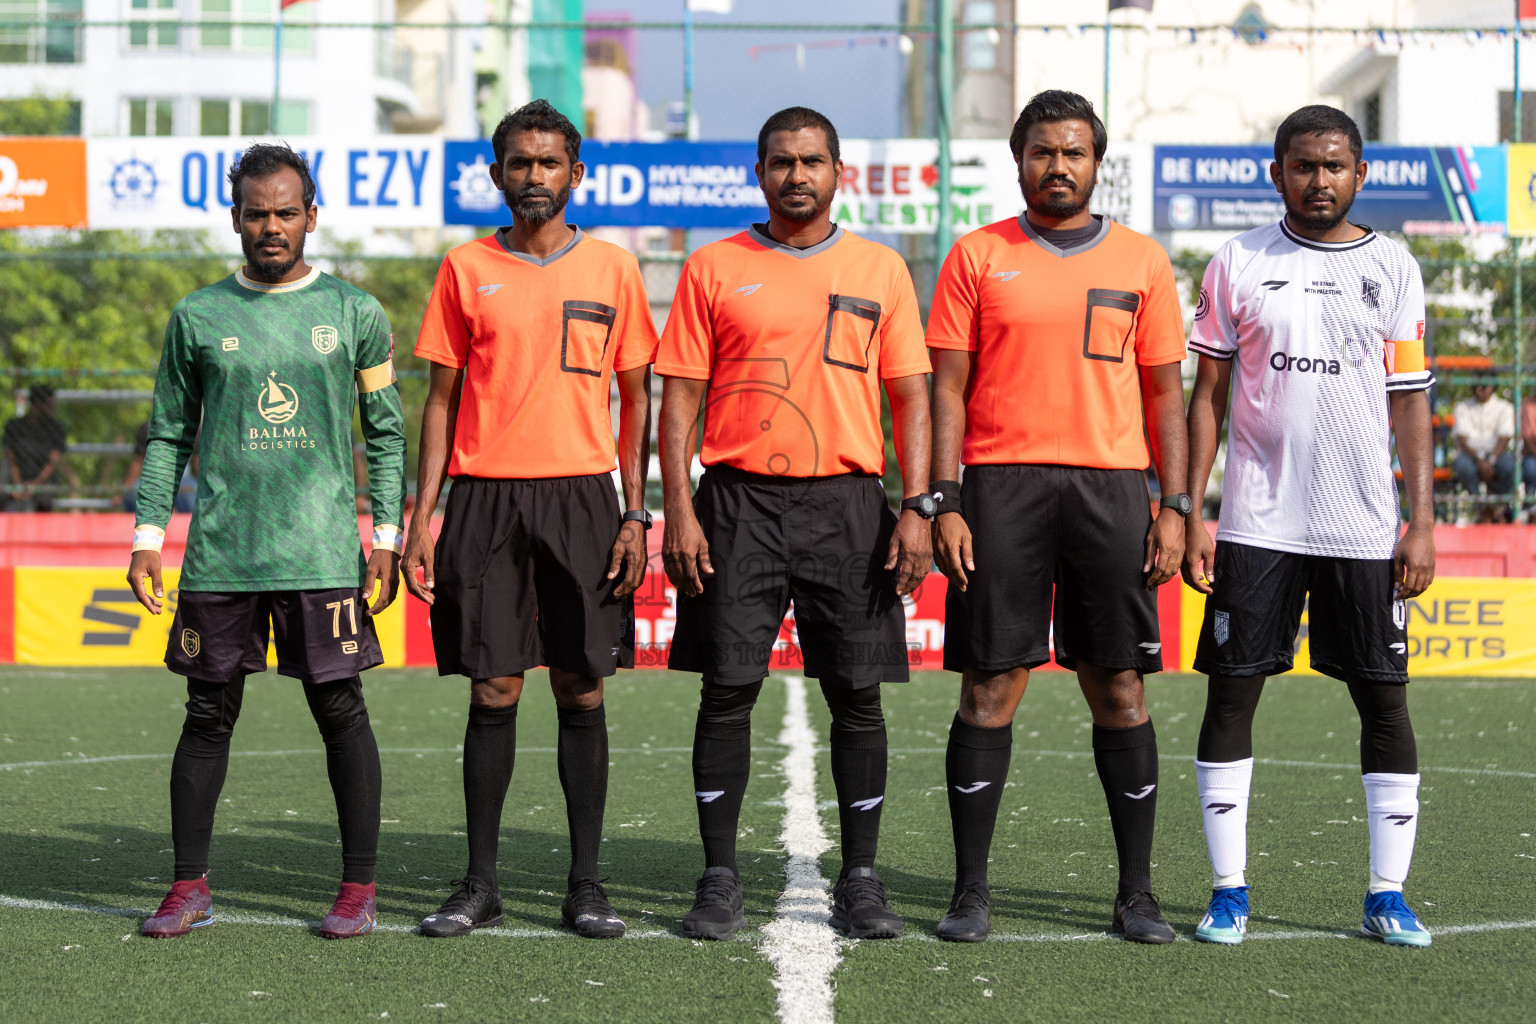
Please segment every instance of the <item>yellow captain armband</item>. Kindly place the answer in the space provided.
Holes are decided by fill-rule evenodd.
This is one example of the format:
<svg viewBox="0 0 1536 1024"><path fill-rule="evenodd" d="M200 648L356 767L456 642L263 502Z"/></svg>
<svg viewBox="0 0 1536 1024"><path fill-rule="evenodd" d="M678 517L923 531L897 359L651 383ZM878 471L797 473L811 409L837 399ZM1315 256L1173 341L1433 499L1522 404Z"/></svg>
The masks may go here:
<svg viewBox="0 0 1536 1024"><path fill-rule="evenodd" d="M358 391L365 394L385 388L396 382L397 378L391 358L376 366L358 370L355 375Z"/></svg>
<svg viewBox="0 0 1536 1024"><path fill-rule="evenodd" d="M372 550L389 550L398 554L403 552L403 545L404 533L401 527L391 524L379 524L374 527Z"/></svg>
<svg viewBox="0 0 1536 1024"><path fill-rule="evenodd" d="M135 526L132 551L149 550L158 552L162 550L165 536L164 530L149 524L143 524Z"/></svg>

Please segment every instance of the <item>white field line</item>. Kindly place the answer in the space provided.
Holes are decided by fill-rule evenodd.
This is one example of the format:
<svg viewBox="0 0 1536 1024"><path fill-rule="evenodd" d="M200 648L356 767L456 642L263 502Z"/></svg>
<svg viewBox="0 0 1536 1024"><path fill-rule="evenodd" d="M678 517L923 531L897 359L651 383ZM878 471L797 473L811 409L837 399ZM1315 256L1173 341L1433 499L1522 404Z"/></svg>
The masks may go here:
<svg viewBox="0 0 1536 1024"><path fill-rule="evenodd" d="M786 678L787 702L779 741L789 748L782 761L786 783L780 840L787 855L785 887L777 902L775 919L763 929L759 951L774 967L778 1020L786 1024L833 1024L832 974L842 957L836 933L829 927L830 894L828 881L823 875L817 858L832 846L817 814L816 777L816 737L807 714L805 682L801 677Z"/></svg>
<svg viewBox="0 0 1536 1024"><path fill-rule="evenodd" d="M142 920L149 913L145 910L22 898L0 895L0 909L85 913ZM1033 943L1048 944L1121 940L1107 932L1071 934L1057 933L994 933L986 941L996 943ZM320 922L279 916L220 911L215 907L215 925L260 926L317 929ZM1498 921L1433 927L1432 934L1438 940L1459 935L1536 929L1536 919L1519 921ZM1249 931L1246 941L1287 941L1336 938L1345 939L1359 937L1356 931L1319 930L1259 931ZM499 927L478 930L472 935L487 938L518 939L575 939L576 934L562 929L526 927L518 928ZM624 937L639 940L678 940L674 932L651 929L629 931ZM379 923L375 930L382 933L415 934L419 930L413 926ZM897 942L940 942L935 936L910 932ZM738 934L737 941L751 941L753 936L745 931ZM1194 941L1189 935L1179 935L1178 942Z"/></svg>
<svg viewBox="0 0 1536 1024"><path fill-rule="evenodd" d="M1420 766L1420 774L1437 773L1449 773L1525 779L1536 779L1536 772L1462 767L1440 767ZM1264 758L1254 758L1255 764L1273 766L1330 769L1336 772L1352 768L1351 764L1344 762L1335 763ZM1073 758L1093 758L1093 751L1062 751L1033 749L1013 747L1013 756L1016 760L1027 756ZM912 748L890 748L888 754L944 754L947 748L943 746ZM1192 755L1160 754L1158 760L1192 764L1194 759Z"/></svg>

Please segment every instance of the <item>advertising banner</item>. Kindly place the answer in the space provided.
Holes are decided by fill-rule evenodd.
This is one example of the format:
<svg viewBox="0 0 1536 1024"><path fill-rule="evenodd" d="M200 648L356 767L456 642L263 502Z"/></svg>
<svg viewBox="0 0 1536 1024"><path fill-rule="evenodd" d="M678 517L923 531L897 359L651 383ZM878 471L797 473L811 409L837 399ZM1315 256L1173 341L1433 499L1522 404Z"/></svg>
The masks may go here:
<svg viewBox="0 0 1536 1024"><path fill-rule="evenodd" d="M88 139L86 170L91 228L229 228L231 203L226 176L244 148L240 140L194 137ZM297 138L287 141L307 158L316 184L318 227L347 229L430 227L442 225L443 140L430 136L387 135L355 138Z"/></svg>
<svg viewBox="0 0 1536 1024"><path fill-rule="evenodd" d="M82 228L87 224L86 181L86 145L82 139L70 139L0 137L0 228L33 227Z"/></svg>
<svg viewBox="0 0 1536 1024"><path fill-rule="evenodd" d="M1536 578L1457 578L1437 578L1426 593L1405 603L1408 636L1409 674L1437 676L1524 677L1536 676ZM1179 664L1182 671L1191 671L1204 613L1205 597L1184 586ZM1295 674L1312 675L1308 642L1308 619L1305 611L1295 646Z"/></svg>
<svg viewBox="0 0 1536 1024"><path fill-rule="evenodd" d="M50 666L152 666L162 664L177 602L179 569L167 568L162 573L167 598L161 616L152 615L136 601L125 581L122 568L22 567L14 568L15 659L17 663ZM399 598L374 621L387 665L405 664L404 606ZM276 666L275 649L268 645L268 668Z"/></svg>
<svg viewBox="0 0 1536 1024"><path fill-rule="evenodd" d="M1506 220L1506 158L1502 147L1403 147L1366 145L1363 157L1369 164L1367 181L1350 214L1351 221L1381 230L1430 235L1503 234ZM1213 230L1238 232L1276 222L1285 214L1283 203L1269 177L1274 152L1271 146L1155 146L1154 151L1154 225L1157 230Z"/></svg>
<svg viewBox="0 0 1536 1024"><path fill-rule="evenodd" d="M767 210L755 176L756 145L750 142L604 142L585 140L580 151L586 178L573 193L567 215L570 221L587 227L630 226L735 228L766 219ZM495 157L489 140L449 141L444 144L446 171L442 187L443 223L493 226L509 224L510 216L488 173Z"/></svg>
<svg viewBox="0 0 1536 1024"><path fill-rule="evenodd" d="M570 220L586 226L652 226L674 228L736 228L765 220L768 212L755 175L756 143L664 142L587 142L581 148L587 177L571 197ZM932 234L938 219L937 141L933 139L842 139L840 146L844 169L832 210L835 222L859 233ZM1017 214L1024 209L1015 167L1006 139L953 141L952 146L952 200L956 235ZM444 223L492 226L508 223L509 215L487 172L494 158L489 140L446 142L443 197ZM1152 227L1151 178L1152 146L1143 144L1112 144L1103 163L1092 209L1145 233Z"/></svg>
<svg viewBox="0 0 1536 1024"><path fill-rule="evenodd" d="M1511 144L1508 148L1508 185L1507 194L1509 235L1519 237L1529 237L1536 234L1536 143Z"/></svg>

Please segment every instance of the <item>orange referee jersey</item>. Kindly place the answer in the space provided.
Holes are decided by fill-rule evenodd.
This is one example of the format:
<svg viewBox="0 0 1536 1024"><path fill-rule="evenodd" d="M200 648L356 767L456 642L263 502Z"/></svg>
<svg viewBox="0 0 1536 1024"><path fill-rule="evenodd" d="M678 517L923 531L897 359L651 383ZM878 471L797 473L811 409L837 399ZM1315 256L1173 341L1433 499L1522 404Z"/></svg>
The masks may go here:
<svg viewBox="0 0 1536 1024"><path fill-rule="evenodd" d="M832 476L853 472L884 473L884 439L880 416L880 380L930 372L911 276L896 251L837 228L826 241L802 251L775 241L761 224L698 250L686 262L661 340L655 371L664 375L709 380L702 463L723 464L753 473L790 476Z"/></svg>
<svg viewBox="0 0 1536 1024"><path fill-rule="evenodd" d="M466 369L448 474L492 478L543 478L607 473L616 468L615 445L610 414L611 373L645 366L654 359L658 340L636 258L617 246L587 237L579 229L569 245L543 259L507 249L501 232L450 250L440 269L415 348L416 355L440 364Z"/></svg>
<svg viewBox="0 0 1536 1024"><path fill-rule="evenodd" d="M964 464L1054 464L1101 468L1144 469L1148 464L1138 367L1178 362L1186 356L1183 326L1171 265L1163 249L1150 239L1106 219L1093 242L1064 252L1043 239L1021 215L966 234L956 244L942 267L929 319L927 343L930 348L972 351L974 358L962 453Z"/></svg>

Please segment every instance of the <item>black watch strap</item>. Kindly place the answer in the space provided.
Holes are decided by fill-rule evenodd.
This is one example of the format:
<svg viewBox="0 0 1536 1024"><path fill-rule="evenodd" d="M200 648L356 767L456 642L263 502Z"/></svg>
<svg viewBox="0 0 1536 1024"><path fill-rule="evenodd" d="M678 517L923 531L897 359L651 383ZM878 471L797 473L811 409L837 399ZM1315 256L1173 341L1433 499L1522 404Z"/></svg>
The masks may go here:
<svg viewBox="0 0 1536 1024"><path fill-rule="evenodd" d="M1173 510L1185 517L1189 516L1193 510L1193 504L1189 494L1180 494L1164 495L1160 501L1160 508Z"/></svg>
<svg viewBox="0 0 1536 1024"><path fill-rule="evenodd" d="M941 480L930 483L930 489L937 504L937 512L941 514L950 512L959 513L963 512L961 497L961 486L958 480Z"/></svg>
<svg viewBox="0 0 1536 1024"><path fill-rule="evenodd" d="M620 522L637 522L643 525L643 529L648 531L652 528L653 522L652 514L648 510L642 509L624 511Z"/></svg>
<svg viewBox="0 0 1536 1024"><path fill-rule="evenodd" d="M938 509L936 500L932 494L923 492L903 500L900 506L902 511L916 511L922 518L931 520L936 516Z"/></svg>

